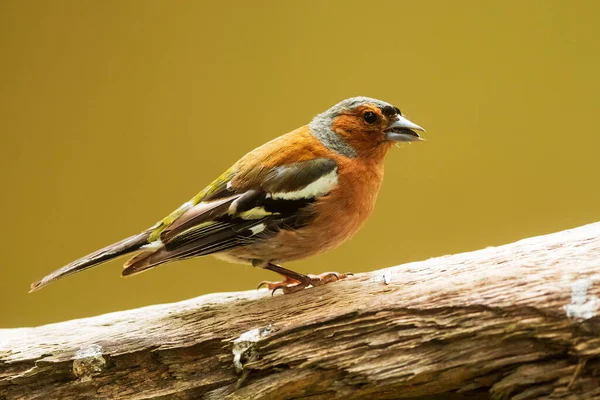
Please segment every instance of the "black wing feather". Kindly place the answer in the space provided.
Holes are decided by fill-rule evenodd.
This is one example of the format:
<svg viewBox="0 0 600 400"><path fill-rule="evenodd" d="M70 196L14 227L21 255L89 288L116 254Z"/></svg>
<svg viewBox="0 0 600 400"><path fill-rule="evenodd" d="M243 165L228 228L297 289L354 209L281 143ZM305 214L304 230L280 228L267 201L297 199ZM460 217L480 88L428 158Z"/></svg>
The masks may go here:
<svg viewBox="0 0 600 400"><path fill-rule="evenodd" d="M236 193L229 188L218 193L217 198L211 198L209 202L201 203L189 210L163 231L160 237L164 247L139 255L128 264L122 274L131 275L166 262L225 251L274 236L282 229L298 229L309 223L316 215L311 205L317 199L313 197L291 199L273 198L270 194L299 191L334 170L337 166L334 160L323 158L272 168L257 187L248 189L241 193ZM257 234L251 230L260 224L264 224L264 229ZM259 210L262 214L253 215L244 213Z"/></svg>

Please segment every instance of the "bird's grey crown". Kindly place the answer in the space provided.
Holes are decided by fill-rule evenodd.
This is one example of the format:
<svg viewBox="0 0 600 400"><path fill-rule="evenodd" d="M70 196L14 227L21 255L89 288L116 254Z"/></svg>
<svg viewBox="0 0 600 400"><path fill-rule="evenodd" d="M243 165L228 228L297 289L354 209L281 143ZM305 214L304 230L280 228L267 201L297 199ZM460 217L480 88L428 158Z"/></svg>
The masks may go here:
<svg viewBox="0 0 600 400"><path fill-rule="evenodd" d="M316 116L309 125L311 133L320 140L323 145L330 149L350 158L355 158L357 155L356 151L349 145L336 133L331 129L332 125L333 119L339 115L345 110L353 109L363 105L370 104L382 109L386 107L394 107L390 104L386 102L372 98L361 96L346 99L336 104L324 112Z"/></svg>

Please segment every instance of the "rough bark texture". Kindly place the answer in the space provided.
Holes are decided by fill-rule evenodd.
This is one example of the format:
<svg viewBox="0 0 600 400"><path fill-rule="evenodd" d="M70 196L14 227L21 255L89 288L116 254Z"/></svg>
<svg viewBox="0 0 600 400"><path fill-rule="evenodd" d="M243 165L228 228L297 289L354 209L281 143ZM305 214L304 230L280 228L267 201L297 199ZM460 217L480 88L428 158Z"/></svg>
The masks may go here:
<svg viewBox="0 0 600 400"><path fill-rule="evenodd" d="M451 255L357 275L346 280L294 294L270 296L266 290L208 295L174 304L160 305L33 328L0 330L0 399L90 399L95 398L164 399L309 399L487 398L520 400L542 398L578 399L600 398L600 317L596 316L600 305L600 222L575 229L463 254Z"/></svg>

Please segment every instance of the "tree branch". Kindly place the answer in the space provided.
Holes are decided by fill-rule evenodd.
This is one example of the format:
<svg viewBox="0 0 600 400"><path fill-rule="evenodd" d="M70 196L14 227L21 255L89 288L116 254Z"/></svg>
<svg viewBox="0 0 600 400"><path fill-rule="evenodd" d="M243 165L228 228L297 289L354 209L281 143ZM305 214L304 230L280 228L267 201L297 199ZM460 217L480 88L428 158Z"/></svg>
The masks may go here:
<svg viewBox="0 0 600 400"><path fill-rule="evenodd" d="M334 399L461 398L465 397L531 399L552 395L557 398L578 399L600 397L600 318L596 316L600 305L600 222L575 229L472 252L436 258L357 275L346 280L288 295L271 297L267 290L207 295L178 303L153 306L39 327L0 330L0 399L67 399L98 398L161 399Z"/></svg>

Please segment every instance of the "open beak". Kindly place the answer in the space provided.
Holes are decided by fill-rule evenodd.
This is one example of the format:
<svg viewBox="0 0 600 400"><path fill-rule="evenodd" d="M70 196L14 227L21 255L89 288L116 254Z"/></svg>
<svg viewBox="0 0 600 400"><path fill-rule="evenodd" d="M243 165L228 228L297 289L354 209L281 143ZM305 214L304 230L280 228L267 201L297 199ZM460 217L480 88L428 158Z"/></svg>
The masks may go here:
<svg viewBox="0 0 600 400"><path fill-rule="evenodd" d="M385 131L385 139L398 142L404 142L421 141L423 140L414 130L425 132L425 129L410 121L402 116L398 116L398 119L393 121L392 122Z"/></svg>

